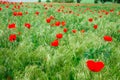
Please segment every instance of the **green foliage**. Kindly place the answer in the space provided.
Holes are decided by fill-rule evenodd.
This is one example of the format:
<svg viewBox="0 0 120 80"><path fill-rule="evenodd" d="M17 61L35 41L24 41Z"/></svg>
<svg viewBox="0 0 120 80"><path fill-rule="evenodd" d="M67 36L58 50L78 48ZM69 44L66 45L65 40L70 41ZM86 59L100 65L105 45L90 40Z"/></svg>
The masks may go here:
<svg viewBox="0 0 120 80"><path fill-rule="evenodd" d="M77 3L80 3L81 0L77 0Z"/></svg>
<svg viewBox="0 0 120 80"><path fill-rule="evenodd" d="M38 2L41 2L41 0L38 0Z"/></svg>
<svg viewBox="0 0 120 80"><path fill-rule="evenodd" d="M105 45L97 49L95 49L91 48L89 51L84 53L85 58L90 59L98 59L99 57L99 56L103 55L101 56L105 59L109 59L111 54L111 49L112 48L108 47L108 45Z"/></svg>
<svg viewBox="0 0 120 80"><path fill-rule="evenodd" d="M94 3L98 3L98 0L94 0Z"/></svg>
<svg viewBox="0 0 120 80"><path fill-rule="evenodd" d="M46 2L50 2L50 0L46 0Z"/></svg>

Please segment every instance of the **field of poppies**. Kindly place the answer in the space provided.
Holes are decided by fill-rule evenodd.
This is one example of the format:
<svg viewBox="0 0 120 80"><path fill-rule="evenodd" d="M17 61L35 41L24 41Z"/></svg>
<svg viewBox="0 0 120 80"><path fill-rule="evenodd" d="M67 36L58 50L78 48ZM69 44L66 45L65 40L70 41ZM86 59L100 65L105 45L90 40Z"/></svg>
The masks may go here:
<svg viewBox="0 0 120 80"><path fill-rule="evenodd" d="M63 3L18 3L10 2L12 3L4 2L0 2L0 80L120 80L120 22L120 5L116 4L79 4L73 3L69 4Z"/></svg>

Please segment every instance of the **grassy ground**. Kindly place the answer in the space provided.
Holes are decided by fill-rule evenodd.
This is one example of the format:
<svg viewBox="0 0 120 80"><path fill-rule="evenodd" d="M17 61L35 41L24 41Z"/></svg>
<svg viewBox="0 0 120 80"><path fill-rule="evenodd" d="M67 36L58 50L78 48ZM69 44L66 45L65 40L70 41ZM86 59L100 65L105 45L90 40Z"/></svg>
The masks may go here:
<svg viewBox="0 0 120 80"><path fill-rule="evenodd" d="M120 45L120 17L119 13L120 9L119 5L115 4L109 5L97 5L91 4L93 5L87 4L78 5L74 4L75 5L69 4L70 5L64 4L48 4L46 5L48 9L46 10L42 3L40 4L29 3L25 3L23 4L22 4L20 9L15 9L13 12L12 9L15 4L14 5L10 4L8 9L7 7L6 9L6 5L0 4L0 6L2 9L0 12L0 80L120 80L120 49L119 51ZM105 65L104 69L103 69L99 72L98 73L92 72L88 69L86 65L86 61L90 59L92 59L96 61L103 61ZM49 44L56 39L55 36L58 32L63 34L63 38L59 40L59 46L57 47L53 47ZM65 21L67 25L58 27L54 26L49 26L53 23L57 21ZM18 39L14 42L10 42L8 38L10 34L16 34ZM113 40L112 42L107 42L102 38L106 35L112 36ZM14 11L20 11L24 14L22 16L18 16L16 17L12 15ZM47 18L52 15L56 18L50 23L46 23L46 18ZM8 25L12 23L16 23L16 29L10 29L9 30ZM29 29L24 26L25 23L29 23L31 24L31 28ZM95 29L94 30L93 25L97 23L98 27L99 28ZM63 12L58 12L57 10L62 7L61 6L65 6L63 7L62 8ZM64 33L62 29L67 28L68 32ZM93 22L89 22L88 20L89 18L93 18ZM72 33L73 28L74 29L78 32ZM37 10L39 13L39 15L34 14ZM113 13L109 11L114 8L114 9ZM83 32L82 34L81 30L85 30L84 34ZM104 13L108 12L109 14L107 15ZM73 11L70 14L69 11ZM28 11L28 14L24 13ZM106 11L101 11L101 10L105 10ZM100 13L97 12L100 11Z"/></svg>

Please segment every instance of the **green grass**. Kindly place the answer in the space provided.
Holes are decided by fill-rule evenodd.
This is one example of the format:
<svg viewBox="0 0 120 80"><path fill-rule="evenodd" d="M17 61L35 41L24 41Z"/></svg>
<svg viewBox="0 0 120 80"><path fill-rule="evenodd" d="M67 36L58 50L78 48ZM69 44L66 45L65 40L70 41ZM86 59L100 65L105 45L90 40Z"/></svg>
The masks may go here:
<svg viewBox="0 0 120 80"><path fill-rule="evenodd" d="M120 45L120 32L117 31L120 30L120 15L116 15L120 10L120 9L119 5L115 4L105 5L97 5L83 4L77 7L68 4L52 4L54 6L45 11L43 4L25 3L23 4L31 7L30 8L24 7L23 7L19 10L14 10L16 11L20 11L24 12L22 17L16 17L12 16L12 12L11 7L12 9L13 5L10 5L8 9L5 8L5 5L0 4L0 5L3 9L0 13L0 80L55 80L120 80L120 49L119 51ZM86 65L86 61L90 59L92 59L96 61L103 61L105 65L104 69L101 71L97 73L92 72L88 69ZM66 26L62 27L63 26L57 27L52 27L48 24L46 22L46 18L50 16L51 15L55 16L55 21L62 21L64 20L66 22ZM56 40L55 36L57 33L63 33L63 39L60 40L60 43L58 47L51 47L50 44L55 38ZM69 11L68 7L69 8L74 11L76 14L66 14L56 12L56 10L62 5L66 6L65 7L65 11ZM102 18L99 18L99 15L97 11L101 10L105 9L104 10L108 11L113 8L115 9L113 13L106 15L102 13ZM22 34L17 36L17 40L13 43L9 42L8 38L10 34L17 34L19 31ZM103 40L103 35L107 35L112 36L113 40L112 42L107 42ZM16 23L17 27L16 29L8 29L8 27L7 27L9 23ZM25 23L28 22L31 24L31 29L28 29L24 27L24 23ZM89 10L85 13L83 13L86 8L91 8L89 9L93 11L96 10L93 15ZM63 28L66 28L64 27L68 28L68 32L64 34L63 32ZM98 29L94 30L93 26L94 24L98 24ZM93 23L88 22L89 17L94 19ZM77 33L73 34L71 31L72 29L76 29ZM37 17L35 14L36 11L39 11L40 13ZM79 31L84 29L86 33L82 33ZM24 14L27 10L28 11L28 15ZM76 16L77 13L81 15L80 16ZM49 6L51 4L46 4ZM46 14L43 13L46 12ZM10 22L7 21L10 20ZM80 9L81 11L78 10Z"/></svg>

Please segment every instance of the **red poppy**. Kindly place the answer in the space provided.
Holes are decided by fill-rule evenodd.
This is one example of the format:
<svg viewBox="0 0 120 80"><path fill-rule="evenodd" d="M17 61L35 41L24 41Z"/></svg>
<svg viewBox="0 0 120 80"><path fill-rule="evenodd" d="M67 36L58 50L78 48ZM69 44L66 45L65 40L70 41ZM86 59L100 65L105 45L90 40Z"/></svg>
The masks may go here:
<svg viewBox="0 0 120 80"><path fill-rule="evenodd" d="M67 24L65 23L67 22L63 21L61 22L62 26L65 26Z"/></svg>
<svg viewBox="0 0 120 80"><path fill-rule="evenodd" d="M8 4L6 7L7 8L9 8Z"/></svg>
<svg viewBox="0 0 120 80"><path fill-rule="evenodd" d="M74 30L72 30L73 33L77 33L76 32L75 28Z"/></svg>
<svg viewBox="0 0 120 80"><path fill-rule="evenodd" d="M48 17L46 20L47 23L50 23L51 21L50 17L49 19Z"/></svg>
<svg viewBox="0 0 120 80"><path fill-rule="evenodd" d="M89 22L93 22L93 18L89 18Z"/></svg>
<svg viewBox="0 0 120 80"><path fill-rule="evenodd" d="M60 12L62 10L58 9L57 12Z"/></svg>
<svg viewBox="0 0 120 80"><path fill-rule="evenodd" d="M13 12L13 15L16 16L17 16L18 13L17 12Z"/></svg>
<svg viewBox="0 0 120 80"><path fill-rule="evenodd" d="M58 21L54 24L57 26L60 26L60 21Z"/></svg>
<svg viewBox="0 0 120 80"><path fill-rule="evenodd" d="M18 9L20 9L20 6L18 4Z"/></svg>
<svg viewBox="0 0 120 80"><path fill-rule="evenodd" d="M88 60L86 63L87 66L90 71L97 72L101 71L104 67L104 63L101 61L96 62L92 60Z"/></svg>
<svg viewBox="0 0 120 80"><path fill-rule="evenodd" d="M56 47L59 45L59 41L57 40L53 40L55 41L51 42L51 46Z"/></svg>
<svg viewBox="0 0 120 80"><path fill-rule="evenodd" d="M104 40L110 42L112 41L112 37L110 36L104 36Z"/></svg>
<svg viewBox="0 0 120 80"><path fill-rule="evenodd" d="M29 30L31 27L30 23L25 23L25 28L26 26Z"/></svg>
<svg viewBox="0 0 120 80"><path fill-rule="evenodd" d="M85 32L85 31L84 29L79 32L83 33Z"/></svg>
<svg viewBox="0 0 120 80"><path fill-rule="evenodd" d="M15 6L14 4L14 8L17 8L16 4Z"/></svg>
<svg viewBox="0 0 120 80"><path fill-rule="evenodd" d="M9 41L12 42L14 42L16 39L16 34L11 34L9 37Z"/></svg>
<svg viewBox="0 0 120 80"><path fill-rule="evenodd" d="M20 6L21 5L24 3L20 2Z"/></svg>
<svg viewBox="0 0 120 80"><path fill-rule="evenodd" d="M106 15L110 14L108 13L110 12L105 12Z"/></svg>
<svg viewBox="0 0 120 80"><path fill-rule="evenodd" d="M10 24L8 26L9 29L16 28L16 24L14 23Z"/></svg>
<svg viewBox="0 0 120 80"><path fill-rule="evenodd" d="M34 13L37 15L39 15L39 12L37 11Z"/></svg>
<svg viewBox="0 0 120 80"><path fill-rule="evenodd" d="M54 16L50 16L50 19L54 19Z"/></svg>
<svg viewBox="0 0 120 80"><path fill-rule="evenodd" d="M61 39L63 36L63 34L59 33L60 34L56 34L56 38Z"/></svg>
<svg viewBox="0 0 120 80"><path fill-rule="evenodd" d="M22 12L18 12L17 16L18 14L18 16L22 16Z"/></svg>
<svg viewBox="0 0 120 80"><path fill-rule="evenodd" d="M94 25L93 28L96 29L98 28L98 25Z"/></svg>
<svg viewBox="0 0 120 80"><path fill-rule="evenodd" d="M64 32L66 33L68 30L67 28L64 28L63 31Z"/></svg>
<svg viewBox="0 0 120 80"><path fill-rule="evenodd" d="M2 11L2 8L0 8L0 11Z"/></svg>
<svg viewBox="0 0 120 80"><path fill-rule="evenodd" d="M110 12L114 12L114 9L111 9Z"/></svg>

